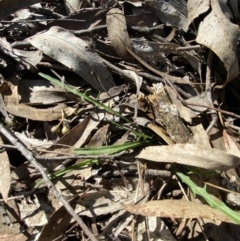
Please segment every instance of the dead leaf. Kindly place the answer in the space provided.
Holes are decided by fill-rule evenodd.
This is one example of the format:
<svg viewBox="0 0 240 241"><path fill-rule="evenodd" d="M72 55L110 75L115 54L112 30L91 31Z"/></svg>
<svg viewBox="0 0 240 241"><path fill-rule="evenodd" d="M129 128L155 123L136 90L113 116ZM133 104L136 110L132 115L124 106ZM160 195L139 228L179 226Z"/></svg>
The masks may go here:
<svg viewBox="0 0 240 241"><path fill-rule="evenodd" d="M126 20L123 11L120 10L116 8L112 8L107 14L107 21L106 19L108 32L111 42L115 50L121 58L122 58L127 61L132 61L132 56L127 52L126 47L130 49L131 49L131 44L127 30Z"/></svg>
<svg viewBox="0 0 240 241"><path fill-rule="evenodd" d="M126 15L126 21L128 26L132 26L151 27L155 26L155 25L158 20L154 13L152 12L139 12L132 15Z"/></svg>
<svg viewBox="0 0 240 241"><path fill-rule="evenodd" d="M113 190L111 191L106 190L102 190L94 192L92 191L87 193L80 199L78 203L75 211L81 216L86 216L91 218L111 213L115 213L117 211L122 209L122 203L131 198L135 197L135 193L133 192L127 191L122 188L120 184L114 185L114 180L111 185L113 186Z"/></svg>
<svg viewBox="0 0 240 241"><path fill-rule="evenodd" d="M26 199L26 198L18 202L17 203L19 209L20 215L20 220L24 220L24 223L29 227L42 226L48 223L48 219L51 214L54 210L53 207L51 207L49 202L45 197L38 194L37 194L35 195L34 195L30 198Z"/></svg>
<svg viewBox="0 0 240 241"><path fill-rule="evenodd" d="M103 145L106 140L109 129L109 124L108 124L101 127L100 127L92 137L88 144L87 143L86 147L92 147L103 146Z"/></svg>
<svg viewBox="0 0 240 241"><path fill-rule="evenodd" d="M240 153L239 149L231 137L224 128L223 131L223 141L225 145L225 147L227 152L240 157Z"/></svg>
<svg viewBox="0 0 240 241"><path fill-rule="evenodd" d="M64 88L57 87L53 85L48 81L43 79L37 79L33 80L29 79L22 79L19 84L18 87L18 93L20 97L19 103L39 105L39 104L43 105L47 105L54 104L68 100L69 98Z"/></svg>
<svg viewBox="0 0 240 241"><path fill-rule="evenodd" d="M223 2L219 0L212 0L209 7L211 10L208 14L200 24L198 30L198 34L196 40L198 43L203 45L207 47L213 51L220 59L223 63L228 73L225 84L226 84L235 78L238 74L239 70L237 52L237 45L239 34L240 34L238 26L230 22L230 21L227 17L226 13L230 12L226 2ZM198 0L189 0L188 5L189 15L191 20L208 10L207 6L209 1L201 1L201 5ZM202 8L196 8L200 4Z"/></svg>
<svg viewBox="0 0 240 241"><path fill-rule="evenodd" d="M46 153L42 154L44 156L56 156L56 153L62 153L72 155L72 151L76 148L80 148L86 141L91 133L99 124L102 120L106 114L101 110L92 113L88 116L81 122L64 135L56 144L57 145L53 144L48 148ZM53 161L49 162L43 161L40 160L39 162L50 171L51 169L51 171L61 164L59 161ZM39 151L41 151L40 148ZM66 145L68 146L63 146Z"/></svg>
<svg viewBox="0 0 240 241"><path fill-rule="evenodd" d="M21 223L19 222L20 218L20 215L18 207L15 200L8 200L7 203L1 204L1 206L4 205L4 208L6 213L4 214L3 210L0 211L0 240L6 240L1 236L7 235L5 236L10 238L8 240L14 240L14 237L11 239L11 235L14 235L12 236L19 234L20 226L21 228ZM5 218L6 216L4 215L8 215L8 220L9 218L13 225L13 227L8 226L8 225ZM22 240L20 235L19 238L20 241L21 239ZM18 239L16 239L17 241L19 240ZM2 206L1 209L3 208Z"/></svg>
<svg viewBox="0 0 240 241"><path fill-rule="evenodd" d="M27 241L28 239L29 238L22 233L17 233L19 234L0 234L0 239L3 241L10 241L8 240L15 241Z"/></svg>
<svg viewBox="0 0 240 241"><path fill-rule="evenodd" d="M5 150L1 152L0 153L0 158L1 162L0 171L0 193L1 193L3 198L6 203L7 201L8 195L10 188L11 175L10 172L10 165L8 156L6 151ZM0 138L0 144L3 144L1 137Z"/></svg>
<svg viewBox="0 0 240 241"><path fill-rule="evenodd" d="M34 66L38 64L42 59L43 55L42 57L42 52L38 50L34 51L26 51L17 49L13 49L14 54L15 54L21 58L22 58L29 63Z"/></svg>
<svg viewBox="0 0 240 241"><path fill-rule="evenodd" d="M149 6L152 7L155 11L155 13L162 23L169 24L175 27L179 27L185 31L187 31L188 27L187 13L186 2L182 0L175 1L171 0L167 1L158 1L148 0L144 2Z"/></svg>
<svg viewBox="0 0 240 241"><path fill-rule="evenodd" d="M66 107L66 105L64 104L59 104L56 106L52 108L47 108L43 109L31 107L27 105L23 104L18 104L18 105L10 103L5 105L8 112L16 116L17 116L33 120L43 121L47 121L58 120L62 118L62 110L66 113L68 112L70 107Z"/></svg>
<svg viewBox="0 0 240 241"><path fill-rule="evenodd" d="M138 75L134 72L129 70L124 70L122 71L129 75L133 77L131 78L134 79L136 87L136 94L138 95L140 93L140 89L142 85L143 79L142 77Z"/></svg>
<svg viewBox="0 0 240 241"><path fill-rule="evenodd" d="M207 0L200 1L196 0L189 0L187 4L188 14L188 18L189 26L193 21L193 20L200 16L202 14L208 11L210 7L210 2L209 0L205 1Z"/></svg>
<svg viewBox="0 0 240 241"><path fill-rule="evenodd" d="M68 31L62 28L58 27L52 27L48 31L31 37L25 40L30 42L34 47L40 49L45 54L56 60L75 72L79 75L94 88L99 91L107 91L111 88L115 86L113 79L111 74L103 63L102 59L86 42L76 37Z"/></svg>
<svg viewBox="0 0 240 241"><path fill-rule="evenodd" d="M69 214L64 206L62 206L52 214L49 221L43 228L39 238L38 241L53 240L64 234L71 220L72 216ZM79 196L77 196L68 202L71 205L74 210L75 208L79 198Z"/></svg>
<svg viewBox="0 0 240 241"><path fill-rule="evenodd" d="M92 167L91 166L87 166L82 169L80 168L76 170L71 170L64 175L65 176L57 179L59 179L56 185L57 188L62 190L65 189L70 189L68 188L74 189L77 193L77 191L81 191L81 185L83 182L83 180L86 180L92 176L92 172L91 171ZM105 125L97 130L97 131L93 136L89 142L85 147L92 147L103 146L103 144L106 140L107 134L109 129L109 125ZM76 129L73 134L73 135L77 134ZM77 163L79 163L83 160L78 160ZM80 175L83 178L79 178Z"/></svg>
<svg viewBox="0 0 240 241"><path fill-rule="evenodd" d="M193 106L189 105L188 108L192 110L196 115L196 116L200 114L200 113L205 111L208 109L205 107L201 107L201 105L210 106L211 104L207 96L207 91L205 91L198 95L197 95L185 100L184 102L186 102L188 104L195 104L200 106ZM213 93L212 96L213 101L215 101L217 97L218 97L216 93Z"/></svg>
<svg viewBox="0 0 240 241"><path fill-rule="evenodd" d="M67 13L70 14L74 13L80 10L81 6L82 5L84 1L80 0L65 0L64 2L64 6Z"/></svg>
<svg viewBox="0 0 240 241"><path fill-rule="evenodd" d="M208 147L206 148L211 148L211 146L208 134L206 133L205 129L204 129L202 124L197 124L199 125L191 126L189 127L193 135L191 139L191 144L193 144Z"/></svg>
<svg viewBox="0 0 240 241"><path fill-rule="evenodd" d="M183 49L179 51L178 48L181 46L174 43L161 43L143 40L141 39L131 39L132 46L135 52L141 56L142 58L146 57L147 58L155 59L159 61L159 56L161 59L161 54L166 54L177 53L186 52L186 50L183 50Z"/></svg>
<svg viewBox="0 0 240 241"><path fill-rule="evenodd" d="M166 143L170 145L175 144L170 137L169 137L164 129L158 125L157 125L153 122L152 122L147 119L143 117L137 117L136 122L137 124L141 126L148 127L150 129L162 138Z"/></svg>
<svg viewBox="0 0 240 241"><path fill-rule="evenodd" d="M155 216L159 217L178 218L203 218L207 219L220 220L226 222L235 223L219 210L211 208L210 206L188 201L182 200L158 200L156 201L150 201L146 203L133 205L124 205L124 208L131 213L144 216Z"/></svg>
<svg viewBox="0 0 240 241"><path fill-rule="evenodd" d="M147 218L143 217L145 216L141 216L137 218L137 222L135 226L131 225L127 225L126 229L135 233L136 233L136 240L141 241L149 240L156 241L177 241L177 239L175 238L170 230L166 224L161 218L151 216ZM134 216L133 214L129 217Z"/></svg>
<svg viewBox="0 0 240 241"><path fill-rule="evenodd" d="M240 163L240 159L239 157L220 150L203 146L191 144L174 144L176 145L164 146L151 146L144 148L136 158L148 160L158 162L183 164L206 169L217 170L225 170L229 169L233 167L237 167Z"/></svg>
<svg viewBox="0 0 240 241"><path fill-rule="evenodd" d="M192 123L192 118L196 116L196 113L194 112L189 108L183 105L182 103L177 97L173 89L166 85L165 87L173 104L176 106L180 116L183 119L187 122L190 123Z"/></svg>

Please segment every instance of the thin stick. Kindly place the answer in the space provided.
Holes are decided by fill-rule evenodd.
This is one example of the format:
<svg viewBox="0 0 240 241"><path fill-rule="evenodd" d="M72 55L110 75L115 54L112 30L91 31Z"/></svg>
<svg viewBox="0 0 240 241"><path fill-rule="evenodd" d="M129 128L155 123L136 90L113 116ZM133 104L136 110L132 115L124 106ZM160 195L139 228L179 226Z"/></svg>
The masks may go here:
<svg viewBox="0 0 240 241"><path fill-rule="evenodd" d="M207 64L206 81L206 85L205 85L207 96L208 101L211 107L215 107L213 105L212 97L211 84L211 71L212 63L213 53L210 49L209 52ZM217 112L214 110L212 110L211 113L211 118L212 118L211 122L206 130L207 135L211 130L217 121Z"/></svg>
<svg viewBox="0 0 240 241"><path fill-rule="evenodd" d="M7 130L1 123L0 125L0 133L2 133L13 145L17 147L17 148L27 160L33 164L36 169L40 172L47 185L49 189L53 194L63 205L69 213L76 221L82 229L83 231L88 237L91 241L97 241L97 240L82 220L76 213L65 198L64 197L57 189L54 185L49 178L42 165L38 163L32 152L27 149L17 138L12 134L10 130Z"/></svg>
<svg viewBox="0 0 240 241"><path fill-rule="evenodd" d="M209 109L215 110L224 114L226 114L237 118L240 119L240 115L238 115L232 112L227 111L217 108L206 105L199 104L193 103L189 103L185 101L182 101L183 104L186 105L201 107Z"/></svg>

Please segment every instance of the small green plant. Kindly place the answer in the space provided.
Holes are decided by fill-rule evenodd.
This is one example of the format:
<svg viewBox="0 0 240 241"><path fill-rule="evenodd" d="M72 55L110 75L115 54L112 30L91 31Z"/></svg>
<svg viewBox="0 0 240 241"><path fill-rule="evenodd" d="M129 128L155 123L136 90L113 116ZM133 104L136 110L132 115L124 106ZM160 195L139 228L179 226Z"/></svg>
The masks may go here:
<svg viewBox="0 0 240 241"><path fill-rule="evenodd" d="M38 73L38 75L48 80L55 85L63 88L75 95L94 105L96 107L104 109L109 113L118 117L128 123L132 123L129 119L125 117L118 112L109 107L90 97L86 93L82 93L76 89L71 86L56 79L50 76L43 73Z"/></svg>
<svg viewBox="0 0 240 241"><path fill-rule="evenodd" d="M123 144L117 145L102 146L98 147L94 147L84 148L74 149L74 153L77 155L105 155L114 154L131 149L148 144L149 142L140 141L138 142L128 142Z"/></svg>
<svg viewBox="0 0 240 241"><path fill-rule="evenodd" d="M140 131L136 131L136 125L126 117L120 113L114 110L108 106L100 103L98 99L94 99L88 96L86 92L82 93L76 89L71 86L56 79L48 75L41 73L39 73L40 76L46 79L56 86L64 88L65 90L90 103L96 107L104 110L109 113L122 119L125 123L130 124L130 127L119 124L113 121L110 121L121 129L130 132L134 133L137 138L137 142L129 142L119 145L113 145L97 147L81 148L74 150L75 155L82 155L80 156L89 155L96 155L96 159L98 155L107 155L116 154L120 152L125 151L149 144L152 138L146 134ZM68 167L56 172L55 172L48 176L52 179L63 175L71 170L85 167L87 165L92 165L97 162L101 161L101 159L97 160L87 160L77 164ZM37 187L44 182L41 180L36 183L35 187ZM63 121L55 128L57 129ZM64 119L62 116L62 120Z"/></svg>
<svg viewBox="0 0 240 241"><path fill-rule="evenodd" d="M134 122L130 121L127 117L123 116L121 113L114 110L110 107L101 103L97 100L92 98L87 95L87 92L82 93L68 84L64 83L59 80L52 77L43 73L38 73L38 75L49 81L53 84L59 87L63 88L67 91L83 99L89 103L93 105L98 108L103 109L110 114L111 114L118 117L127 123L133 125L131 126L136 126ZM150 140L153 138L140 131L136 131L132 128L127 129L132 132L137 136L138 140L146 140L146 139ZM118 124L112 121L114 124L119 126ZM127 128L122 126L122 129L126 129Z"/></svg>
<svg viewBox="0 0 240 241"><path fill-rule="evenodd" d="M234 211L227 206L221 201L216 199L213 195L209 194L206 190L206 186L201 188L202 187L197 186L189 177L180 172L176 172L177 176L185 183L188 185L194 194L194 195L198 195L204 198L207 203L212 207L219 210L225 214L231 219L238 224L240 224L240 214Z"/></svg>
<svg viewBox="0 0 240 241"><path fill-rule="evenodd" d="M100 162L99 160L93 159L88 159L76 164L64 168L49 175L50 180L51 179L54 179L63 175L73 170L84 168L89 167L87 166L92 166L92 165ZM37 181L34 187L34 188L38 188L39 186L45 182L42 178L41 180Z"/></svg>
<svg viewBox="0 0 240 241"><path fill-rule="evenodd" d="M75 155L82 155L80 156L89 155L96 155L96 157L97 158L97 155L107 155L114 154L134 148L147 144L149 142L140 141L142 142L130 142L119 145L114 145L97 147L83 148L79 148L74 150ZM52 179L56 178L76 169L84 168L87 166L92 166L93 164L100 163L102 159L97 159L93 159L85 160L79 163L72 165L61 170L55 172L49 175L49 178ZM44 184L44 180L41 180L36 183L34 188L35 188L39 187L43 182Z"/></svg>

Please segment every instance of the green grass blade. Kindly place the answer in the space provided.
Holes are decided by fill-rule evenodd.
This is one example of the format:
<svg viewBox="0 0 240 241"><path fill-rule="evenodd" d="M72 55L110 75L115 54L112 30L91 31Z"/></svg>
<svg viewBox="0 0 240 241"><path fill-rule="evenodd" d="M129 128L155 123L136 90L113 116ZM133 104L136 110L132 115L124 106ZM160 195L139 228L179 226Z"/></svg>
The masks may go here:
<svg viewBox="0 0 240 241"><path fill-rule="evenodd" d="M43 73L38 73L38 75L49 81L53 84L61 88L63 88L75 95L83 99L92 104L96 107L104 109L109 113L113 115L117 116L123 120L128 123L132 123L129 119L121 115L119 112L115 111L111 108L90 97L85 94L87 93L82 93L80 92L76 89L71 86L56 79L50 76Z"/></svg>
<svg viewBox="0 0 240 241"><path fill-rule="evenodd" d="M103 155L114 154L122 151L127 150L141 146L142 146L148 143L149 142L131 142L127 143L119 145L114 145L106 146L94 147L84 148L74 149L74 153L77 155Z"/></svg>
<svg viewBox="0 0 240 241"><path fill-rule="evenodd" d="M196 194L204 198L207 203L212 207L219 210L224 213L231 219L238 224L240 224L240 214L236 212L231 209L221 201L216 199L215 197L207 192L205 187L203 188L202 188L198 186L187 176L180 172L175 173L180 177L181 180L189 186L194 194L196 195Z"/></svg>
<svg viewBox="0 0 240 241"><path fill-rule="evenodd" d="M93 159L89 159L87 160L81 161L81 162L65 168L55 172L49 175L49 177L51 180L55 178L59 177L73 170L79 169L84 167L87 166L91 166L96 163L99 163L99 160ZM37 181L34 187L35 188L39 187L39 186L45 182L42 178L41 180Z"/></svg>

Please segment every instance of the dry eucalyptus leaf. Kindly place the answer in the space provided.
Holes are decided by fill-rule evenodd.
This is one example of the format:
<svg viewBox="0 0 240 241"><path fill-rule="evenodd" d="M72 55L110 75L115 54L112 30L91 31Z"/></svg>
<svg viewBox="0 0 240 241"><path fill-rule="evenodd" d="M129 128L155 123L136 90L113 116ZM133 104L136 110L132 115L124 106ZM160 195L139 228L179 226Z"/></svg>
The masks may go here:
<svg viewBox="0 0 240 241"><path fill-rule="evenodd" d="M200 107L202 106L201 105L210 106L211 104L207 95L207 92L205 91L198 95L197 95L185 100L186 103L200 105L201 106L187 105L189 106L187 107L193 111L196 115L194 116L196 116L202 112L206 111L208 109L205 107ZM215 100L215 96L216 96L213 92L213 101ZM194 117L193 115L192 117Z"/></svg>
<svg viewBox="0 0 240 241"><path fill-rule="evenodd" d="M166 85L165 87L168 93L173 104L176 106L180 116L183 119L187 122L190 123L192 123L192 118L196 116L195 112L193 112L190 108L183 105L181 101L177 98L176 94L173 90L173 89Z"/></svg>
<svg viewBox="0 0 240 241"><path fill-rule="evenodd" d="M8 195L10 187L11 176L10 171L10 165L8 156L6 151L2 151L4 152L0 152L0 158L1 162L0 171L0 192L5 202L7 202ZM0 138L0 144L3 144L1 137Z"/></svg>
<svg viewBox="0 0 240 241"><path fill-rule="evenodd" d="M13 233L9 234L0 234L0 239L3 241L10 241L8 240L15 241L26 241L28 239L25 235L24 233L12 234Z"/></svg>
<svg viewBox="0 0 240 241"><path fill-rule="evenodd" d="M45 105L54 104L68 100L69 98L64 89L64 88L57 87L53 85L48 81L43 79L36 79L32 80L26 79L22 79L19 84L18 87L18 94L19 94L21 98L20 97L19 103L29 104L34 105L33 104L37 105L42 104L40 105Z"/></svg>
<svg viewBox="0 0 240 241"><path fill-rule="evenodd" d="M19 232L21 225L19 221L19 217L20 213L18 207L16 203L16 200L8 200L4 205L5 210L7 214L13 225L11 228L6 224L10 222L5 219L6 216L2 214L3 209L1 212L0 219L0 239L1 241L6 240L10 241L15 240L13 236L12 238L11 235L15 235L18 237ZM6 238L8 235L8 239L4 239L2 235L6 235ZM22 240L19 236L19 239L16 238L17 241ZM28 176L29 178L29 174L28 172ZM26 241L26 237L25 235L25 239Z"/></svg>
<svg viewBox="0 0 240 241"><path fill-rule="evenodd" d="M191 144L193 144L203 146L210 148L211 148L211 146L208 134L207 134L205 129L204 129L202 124L197 124L199 125L191 126L189 127L193 135L191 139Z"/></svg>
<svg viewBox="0 0 240 241"><path fill-rule="evenodd" d="M81 6L84 1L80 0L64 0L64 6L67 13L70 14L74 13L80 10Z"/></svg>
<svg viewBox="0 0 240 241"><path fill-rule="evenodd" d="M42 109L38 108L35 108L24 104L20 104L8 103L10 104L6 104L6 107L7 111L13 115L25 118L32 120L43 121L49 121L58 120L62 118L62 111L65 113L72 113L72 111L69 112L69 109L73 109L70 107L68 107L64 104L58 104L57 106L49 108Z"/></svg>
<svg viewBox="0 0 240 241"><path fill-rule="evenodd" d="M114 185L114 181L112 181L113 188L114 189L110 191L106 190L95 191L91 191L85 194L79 201L75 211L80 215L83 216L91 217L91 218L108 214L117 212L117 211L122 209L122 203L127 201L127 200L135 197L135 193L130 191L124 191L123 187L120 187L120 185ZM135 179L134 184L135 185L136 184ZM133 181L132 178L131 181Z"/></svg>
<svg viewBox="0 0 240 241"><path fill-rule="evenodd" d="M175 27L179 27L185 31L187 31L188 27L188 21L186 16L187 14L187 9L185 0L180 0L176 1L177 0L162 1L148 0L144 2L149 6L153 8L157 16L160 20L162 23L169 24Z"/></svg>
<svg viewBox="0 0 240 241"><path fill-rule="evenodd" d="M187 4L188 14L188 18L189 26L193 21L193 20L200 16L202 14L208 11L210 7L210 1L208 0L201 0L203 1L195 0L189 0Z"/></svg>
<svg viewBox="0 0 240 241"><path fill-rule="evenodd" d="M133 205L124 205L124 208L131 213L144 216L170 217L168 218L201 218L217 220L233 223L234 222L224 214L218 210L210 207L210 206L184 200L159 200L155 201L150 201L146 203Z"/></svg>
<svg viewBox="0 0 240 241"><path fill-rule="evenodd" d="M140 89L142 85L143 79L143 78L134 72L130 70L124 70L122 71L126 73L131 76L132 76L133 80L134 79L136 87L136 94L139 94L140 93Z"/></svg>
<svg viewBox="0 0 240 241"><path fill-rule="evenodd" d="M237 145L232 138L227 132L224 128L223 131L223 141L225 145L226 151L229 153L240 157L240 151Z"/></svg>
<svg viewBox="0 0 240 241"><path fill-rule="evenodd" d="M144 148L136 158L143 159L151 161L169 163L175 163L193 166L196 167L213 170L226 170L231 168L236 167L240 164L240 159L239 157L220 150L203 146L191 144L174 144L176 145L164 146L151 146Z"/></svg>
<svg viewBox="0 0 240 241"><path fill-rule="evenodd" d="M238 26L230 22L227 15L230 11L227 5L227 3L219 0L213 0L209 2L211 3L211 10L209 13L200 24L198 29L198 33L196 41L212 50L219 58L223 63L228 73L225 84L226 84L235 78L238 74L239 70L237 52L237 43L240 32ZM199 13L197 12L199 1L197 0L190 0L188 4L192 8L189 8L189 14L194 21L193 17L196 17L202 13L202 11L207 10L207 4L208 0L205 0L199 9Z"/></svg>
<svg viewBox="0 0 240 241"><path fill-rule="evenodd" d="M54 26L56 27L51 27L48 31L31 37L27 39L34 47L41 50L45 54L56 60L75 72L79 75L94 88L99 91L107 91L111 88L115 86L113 79L111 74L103 63L103 59L95 52L91 46L81 39L76 37L68 31L62 28Z"/></svg>
<svg viewBox="0 0 240 241"><path fill-rule="evenodd" d="M116 8L112 8L107 14L107 27L109 36L112 44L115 50L120 57L127 61L132 61L132 56L127 52L126 47L130 49L131 49L131 44L127 30L126 20L123 11L120 10Z"/></svg>
<svg viewBox="0 0 240 241"><path fill-rule="evenodd" d="M135 235L137 241L144 241L148 240L155 241L177 241L177 240L173 235L166 224L165 223L160 217L156 217L150 216L147 218L143 217L145 216L141 216L137 218L137 221L136 225L129 225L125 228L130 232L134 232L136 236ZM150 228L145 228L148 227ZM150 235L150 240L149 238Z"/></svg>
<svg viewBox="0 0 240 241"><path fill-rule="evenodd" d="M157 59L162 53L167 54L177 53L186 52L186 50L183 50L183 49L179 51L178 48L182 46L179 45L174 43L161 43L143 40L141 39L131 39L132 46L135 52L140 55L144 58L144 54L147 57L152 58L150 57Z"/></svg>
<svg viewBox="0 0 240 241"><path fill-rule="evenodd" d="M96 147L103 146L105 141L106 141L107 135L109 130L109 126L111 125L108 124L106 125L105 125L99 128L96 132L91 138L91 139L87 145L85 146L88 147Z"/></svg>
<svg viewBox="0 0 240 241"><path fill-rule="evenodd" d="M49 222L44 226L42 230L39 238L38 241L53 240L64 234L67 228L68 227L72 217L71 216L68 212L64 206L62 206L54 212L51 216ZM69 201L69 203L72 207L74 210L75 208L79 198L77 195L76 197Z"/></svg>
<svg viewBox="0 0 240 241"><path fill-rule="evenodd" d="M14 54L18 55L21 59L22 58L32 65L34 66L38 64L42 59L43 55L42 57L42 52L38 50L34 51L26 51L17 49L13 49Z"/></svg>
<svg viewBox="0 0 240 241"><path fill-rule="evenodd" d="M18 207L19 209L20 215L19 219L22 220L24 219L25 224L29 227L40 226L42 226L48 223L48 218L53 211L54 211L53 207L51 207L49 202L44 196L38 195L33 195L31 199L30 198L26 199L21 199L21 201L17 202Z"/></svg>
<svg viewBox="0 0 240 241"><path fill-rule="evenodd" d="M48 151L52 151L60 153L67 153L72 154L72 150L76 148L80 148L86 141L89 137L92 131L97 128L97 127L102 120L105 116L105 112L101 110L96 110L96 112L94 112L89 115L82 121L63 136L56 144L61 144L59 145L54 145L54 144L48 148ZM48 170L51 169L51 170L55 168L56 167L56 163L52 162L48 162ZM46 153L45 156L51 156L54 154L50 153ZM71 146L69 147L61 146L63 145Z"/></svg>
<svg viewBox="0 0 240 241"><path fill-rule="evenodd" d="M214 125L213 127L210 131L209 133L209 137L211 144L212 147L216 149L223 150L221 151L225 151L227 152L225 144L223 138L222 126L219 124L215 127Z"/></svg>
<svg viewBox="0 0 240 241"><path fill-rule="evenodd" d="M46 148L49 146L50 146L54 143L52 141L44 139L44 140L39 139L35 138L31 137L33 136L29 137L25 132L20 132L14 131L14 134L27 148L31 148L30 149L38 146L42 146ZM18 168L14 169L11 173L12 173Z"/></svg>
<svg viewBox="0 0 240 241"><path fill-rule="evenodd" d="M135 121L138 125L142 126L147 127L157 134L159 136L169 145L175 144L170 137L169 137L164 129L158 125L144 117L137 117Z"/></svg>

